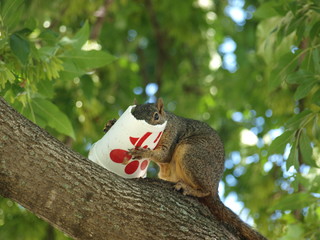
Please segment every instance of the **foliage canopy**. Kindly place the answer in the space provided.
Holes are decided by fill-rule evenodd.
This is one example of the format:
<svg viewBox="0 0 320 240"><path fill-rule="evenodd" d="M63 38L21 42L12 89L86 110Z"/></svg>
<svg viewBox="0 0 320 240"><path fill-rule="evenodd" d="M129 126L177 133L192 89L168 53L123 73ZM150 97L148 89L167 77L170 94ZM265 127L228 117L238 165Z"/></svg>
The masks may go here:
<svg viewBox="0 0 320 240"><path fill-rule="evenodd" d="M101 131L106 120L116 117L136 98L139 102L154 101L156 95L163 97L168 110L180 115L205 121L217 129L225 143L227 156L225 176L223 180L224 196L235 196L243 205L242 215L270 239L319 239L320 203L319 197L320 135L319 119L320 105L320 5L319 0L261 0L257 1L232 0L228 1L208 0L165 1L139 0L130 1L94 0L47 1L33 0L4 0L0 4L0 94L17 110L85 156L91 144L102 136ZM39 239L52 233L52 229L19 206L3 198L0 202L0 238L11 239ZM155 175L155 165L149 172L150 177ZM62 234L56 233L56 239L65 239Z"/></svg>

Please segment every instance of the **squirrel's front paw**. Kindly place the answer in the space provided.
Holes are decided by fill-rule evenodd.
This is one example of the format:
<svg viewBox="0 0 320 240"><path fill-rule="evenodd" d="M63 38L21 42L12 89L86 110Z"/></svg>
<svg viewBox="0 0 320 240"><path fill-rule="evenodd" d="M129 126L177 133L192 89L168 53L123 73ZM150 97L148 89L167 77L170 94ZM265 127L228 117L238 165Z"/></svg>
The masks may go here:
<svg viewBox="0 0 320 240"><path fill-rule="evenodd" d="M148 154L150 153L150 149L148 148L133 148L128 150L129 153L132 157L132 159L139 159L137 160L144 158L148 158L149 156Z"/></svg>
<svg viewBox="0 0 320 240"><path fill-rule="evenodd" d="M106 124L103 130L105 133L109 131L110 128L114 125L117 120L118 119L111 119L113 120L109 120Z"/></svg>

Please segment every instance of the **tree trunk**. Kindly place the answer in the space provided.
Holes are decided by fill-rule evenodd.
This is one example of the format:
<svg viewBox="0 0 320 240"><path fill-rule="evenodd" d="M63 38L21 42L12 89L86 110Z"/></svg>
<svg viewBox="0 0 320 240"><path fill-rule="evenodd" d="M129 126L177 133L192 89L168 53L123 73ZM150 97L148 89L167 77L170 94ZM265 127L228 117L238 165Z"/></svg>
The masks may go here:
<svg viewBox="0 0 320 240"><path fill-rule="evenodd" d="M134 239L236 239L213 218L208 209L195 198L183 196L181 193L174 191L171 183L155 179L124 179L110 172L69 149L59 141L15 111L0 97L0 195L10 198L75 239Z"/></svg>

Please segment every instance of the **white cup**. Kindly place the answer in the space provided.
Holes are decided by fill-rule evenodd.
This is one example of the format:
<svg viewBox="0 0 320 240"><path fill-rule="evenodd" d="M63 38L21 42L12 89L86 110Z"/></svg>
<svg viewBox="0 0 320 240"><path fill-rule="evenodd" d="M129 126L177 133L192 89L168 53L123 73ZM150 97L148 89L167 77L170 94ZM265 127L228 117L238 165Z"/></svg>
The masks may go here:
<svg viewBox="0 0 320 240"><path fill-rule="evenodd" d="M167 122L160 125L152 125L143 120L138 120L133 116L131 112L135 105L131 105L127 109L105 135L92 146L88 158L92 161L98 164L124 178L134 178L145 177L150 160L146 159L133 160L127 150L138 147L154 149L159 141L165 128Z"/></svg>

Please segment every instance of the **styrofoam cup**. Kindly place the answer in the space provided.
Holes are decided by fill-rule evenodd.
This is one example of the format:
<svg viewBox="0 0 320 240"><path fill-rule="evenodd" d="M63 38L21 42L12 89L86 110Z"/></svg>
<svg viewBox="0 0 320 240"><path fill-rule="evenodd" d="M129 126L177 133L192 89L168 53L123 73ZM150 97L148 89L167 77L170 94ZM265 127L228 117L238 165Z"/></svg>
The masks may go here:
<svg viewBox="0 0 320 240"><path fill-rule="evenodd" d="M138 120L133 116L131 112L135 105L131 105L127 109L115 123L104 136L93 145L89 153L88 158L92 161L121 176L125 178L134 178L145 177L148 165L150 160L146 159L133 160L127 150L138 147L154 149L157 145L164 130L167 122L160 125L152 125L143 120Z"/></svg>

